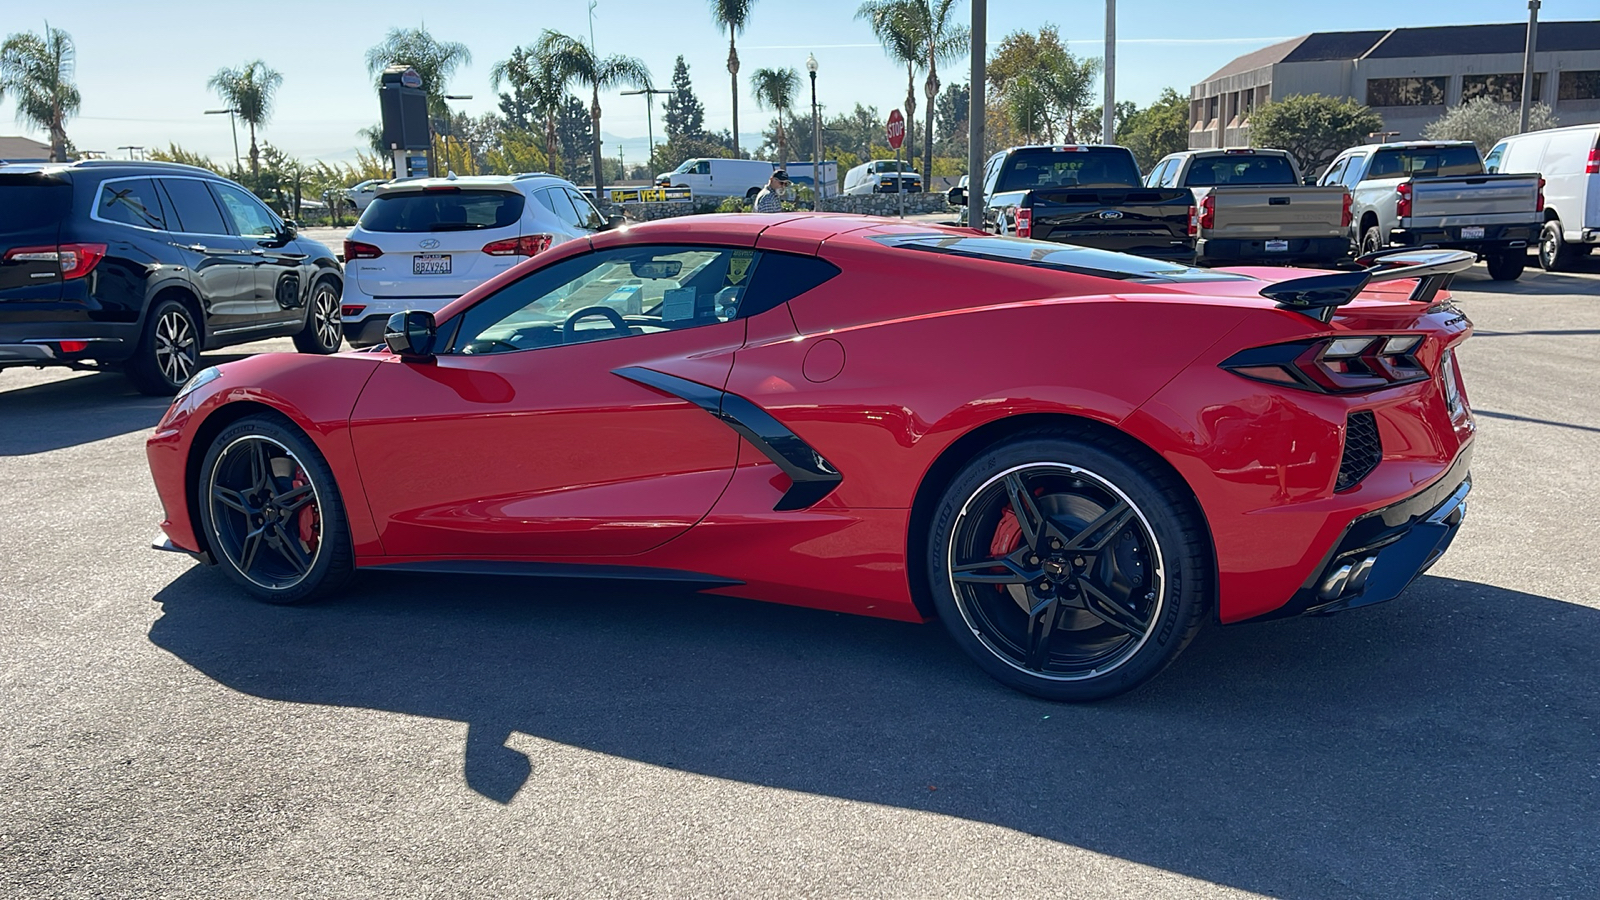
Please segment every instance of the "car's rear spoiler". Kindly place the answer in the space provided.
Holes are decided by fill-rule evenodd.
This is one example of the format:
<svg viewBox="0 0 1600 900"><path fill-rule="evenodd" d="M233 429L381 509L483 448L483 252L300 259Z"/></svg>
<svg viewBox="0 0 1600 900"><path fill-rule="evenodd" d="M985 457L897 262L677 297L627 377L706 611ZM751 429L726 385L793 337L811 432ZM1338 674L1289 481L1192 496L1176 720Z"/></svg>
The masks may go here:
<svg viewBox="0 0 1600 900"><path fill-rule="evenodd" d="M1363 268L1359 271L1324 274L1278 282L1262 289L1259 294L1275 301L1279 307L1300 312L1324 322L1330 320L1336 308L1354 299L1371 283L1417 278L1417 284L1408 299L1414 302L1429 302L1448 285L1455 274L1468 268L1476 261L1476 255L1470 251L1421 248L1402 248L1367 254L1354 261Z"/></svg>

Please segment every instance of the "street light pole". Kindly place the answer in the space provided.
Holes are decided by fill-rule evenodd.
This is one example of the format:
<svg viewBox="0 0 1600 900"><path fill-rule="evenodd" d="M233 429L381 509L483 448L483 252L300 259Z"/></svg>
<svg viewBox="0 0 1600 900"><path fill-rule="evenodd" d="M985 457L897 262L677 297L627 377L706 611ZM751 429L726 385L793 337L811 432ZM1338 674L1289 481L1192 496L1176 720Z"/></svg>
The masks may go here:
<svg viewBox="0 0 1600 900"><path fill-rule="evenodd" d="M664 89L656 89L651 86L644 89L620 92L622 96L642 95L646 96L647 108L647 130L649 146L649 151L647 155L647 166L649 159L653 158L654 143L653 138L653 96L658 95L673 95L676 91Z"/></svg>
<svg viewBox="0 0 1600 900"><path fill-rule="evenodd" d="M1115 61L1116 39L1116 0L1106 0L1105 17L1104 76L1103 129L1103 144L1115 144Z"/></svg>
<svg viewBox="0 0 1600 900"><path fill-rule="evenodd" d="M1520 115L1520 133L1529 131L1531 109L1533 98L1533 80L1538 28L1538 13L1542 0L1528 0L1529 20L1527 29Z"/></svg>
<svg viewBox="0 0 1600 900"><path fill-rule="evenodd" d="M972 12L970 57L971 61L970 82L968 164L968 195L967 221L970 228L983 230L985 222L983 203L984 127L986 108L986 0L973 0Z"/></svg>
<svg viewBox="0 0 1600 900"><path fill-rule="evenodd" d="M228 114L230 117L230 124L233 136L233 142L235 153L235 168L242 171L242 165L239 152L238 139L235 115L240 111L236 108L229 108L220 110L208 110L204 113L208 115L217 114Z"/></svg>
<svg viewBox="0 0 1600 900"><path fill-rule="evenodd" d="M813 211L817 211L824 192L825 178L821 168L820 128L816 90L816 82L819 66L814 54L808 54L806 65L811 85L811 101L813 120L813 142L812 165L813 191Z"/></svg>

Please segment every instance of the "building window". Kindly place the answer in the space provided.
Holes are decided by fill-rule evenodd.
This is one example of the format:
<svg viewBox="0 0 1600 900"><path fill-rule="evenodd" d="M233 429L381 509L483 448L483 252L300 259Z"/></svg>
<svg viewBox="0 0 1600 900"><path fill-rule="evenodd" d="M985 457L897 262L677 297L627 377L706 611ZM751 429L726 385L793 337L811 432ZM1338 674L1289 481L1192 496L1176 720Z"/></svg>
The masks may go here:
<svg viewBox="0 0 1600 900"><path fill-rule="evenodd" d="M1367 84L1367 105L1375 107L1389 107L1443 105L1445 100L1447 76L1368 79Z"/></svg>
<svg viewBox="0 0 1600 900"><path fill-rule="evenodd" d="M1558 99L1562 101L1591 100L1600 99L1600 71L1566 71L1560 73Z"/></svg>
<svg viewBox="0 0 1600 900"><path fill-rule="evenodd" d="M1487 97L1495 101L1508 103L1521 101L1523 78L1522 73L1508 73L1506 74L1474 75L1463 75L1461 99L1462 103L1481 97ZM1543 94L1544 72L1535 72L1533 83L1533 97L1536 102Z"/></svg>

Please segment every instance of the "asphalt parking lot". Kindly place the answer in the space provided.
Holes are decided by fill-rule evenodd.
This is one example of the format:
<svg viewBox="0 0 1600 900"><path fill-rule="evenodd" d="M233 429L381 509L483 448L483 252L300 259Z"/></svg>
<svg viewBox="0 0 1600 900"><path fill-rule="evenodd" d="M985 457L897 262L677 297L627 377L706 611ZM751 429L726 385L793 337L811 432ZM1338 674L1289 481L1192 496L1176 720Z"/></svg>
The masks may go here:
<svg viewBox="0 0 1600 900"><path fill-rule="evenodd" d="M605 590L589 585L368 575L344 599L305 608L273 608L245 600L219 572L147 548L160 517L142 446L165 403L136 395L118 374L0 371L0 896L1232 897L1599 897L1600 885L1600 258L1578 275L1530 271L1510 288L1491 283L1481 265L1457 281L1458 302L1479 328L1460 356L1480 428L1468 519L1451 553L1396 602L1337 617L1208 630L1160 679L1129 695L1090 707L1057 706L1010 692L982 675L938 629L711 597ZM285 339L210 355L291 351Z"/></svg>

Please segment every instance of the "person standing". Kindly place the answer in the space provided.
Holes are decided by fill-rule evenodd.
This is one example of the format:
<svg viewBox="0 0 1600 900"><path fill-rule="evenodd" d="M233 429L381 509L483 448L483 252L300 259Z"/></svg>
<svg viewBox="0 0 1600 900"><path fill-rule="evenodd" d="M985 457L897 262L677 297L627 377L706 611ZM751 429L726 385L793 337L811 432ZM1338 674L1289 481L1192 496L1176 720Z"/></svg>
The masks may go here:
<svg viewBox="0 0 1600 900"><path fill-rule="evenodd" d="M766 185L755 197L753 211L759 213L774 213L782 211L781 205L782 195L786 192L791 180L784 169L776 169L770 177Z"/></svg>

